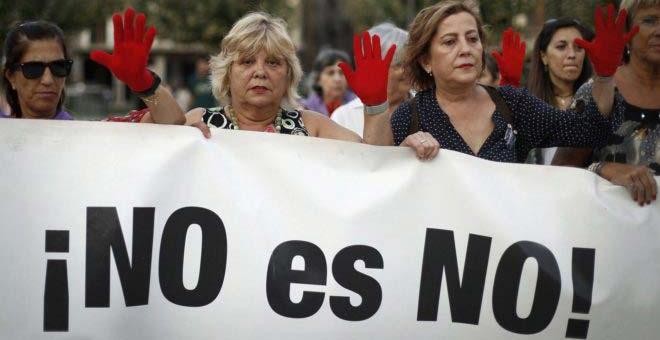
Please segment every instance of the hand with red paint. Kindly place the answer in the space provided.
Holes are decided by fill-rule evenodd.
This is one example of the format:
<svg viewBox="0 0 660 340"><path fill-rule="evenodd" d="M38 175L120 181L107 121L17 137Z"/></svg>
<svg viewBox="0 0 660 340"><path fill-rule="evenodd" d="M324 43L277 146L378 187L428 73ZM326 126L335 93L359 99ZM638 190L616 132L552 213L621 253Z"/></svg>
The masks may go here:
<svg viewBox="0 0 660 340"><path fill-rule="evenodd" d="M597 7L595 11L595 28L596 34L594 39L590 42L584 40L579 38L575 38L575 43L580 47L584 48L594 67L596 74L603 77L608 77L613 75L622 61L623 52L625 46L639 30L638 26L633 27L628 33L625 33L627 11L623 8L619 13L615 22L615 10L613 4L609 4L607 8L607 17L603 19L603 11L601 7Z"/></svg>
<svg viewBox="0 0 660 340"><path fill-rule="evenodd" d="M154 82L154 78L151 73L147 68L148 59L153 42L156 34L156 30L153 26L145 31L145 24L146 18L143 13L138 13L136 18L136 13L131 7L125 10L123 20L121 15L117 13L113 15L114 36L114 52L111 54L98 50L91 51L90 57L92 60L106 67L120 80L127 84L130 89L135 92L142 92L151 88Z"/></svg>
<svg viewBox="0 0 660 340"><path fill-rule="evenodd" d="M523 66L526 49L526 43L521 40L520 34L510 27L503 33L501 53L497 51L493 51L491 54L496 61L501 75L500 85L510 85L515 87L519 87L523 71Z"/></svg>
<svg viewBox="0 0 660 340"><path fill-rule="evenodd" d="M362 101L367 106L378 106L387 102L387 92L389 68L396 49L396 45L391 46L384 58L382 59L380 37L377 35L370 36L368 32L363 32L360 38L357 34L354 38L354 50L355 70L352 70L350 66L343 62L339 64L346 78L349 85L353 91Z"/></svg>

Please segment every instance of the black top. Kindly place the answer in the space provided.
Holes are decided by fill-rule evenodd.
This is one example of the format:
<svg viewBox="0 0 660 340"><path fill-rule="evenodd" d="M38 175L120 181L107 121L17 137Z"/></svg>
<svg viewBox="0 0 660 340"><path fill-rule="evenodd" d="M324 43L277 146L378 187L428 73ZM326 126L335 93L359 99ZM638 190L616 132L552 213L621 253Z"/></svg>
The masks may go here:
<svg viewBox="0 0 660 340"><path fill-rule="evenodd" d="M612 123L600 114L594 102L578 110L559 110L530 94L527 90L505 86L497 89L513 115L512 124L507 123L502 114L496 109L492 115L494 129L484 143L476 156L485 159L504 162L524 162L529 150L538 147L570 146L579 147L598 147L606 144L612 130ZM420 130L430 133L437 139L442 148L474 155L470 148L453 126L448 116L440 107L435 96L435 87L419 92L416 96ZM411 119L410 102L404 102L392 115L391 122L395 145L399 145L407 136Z"/></svg>
<svg viewBox="0 0 660 340"><path fill-rule="evenodd" d="M617 89L615 97L612 115L615 126L614 132L605 147L594 150L593 161L606 161L648 166L660 174L660 108L642 108L628 103ZM581 86L575 96L577 104L587 105L594 101L591 91L593 85L591 81Z"/></svg>
<svg viewBox="0 0 660 340"><path fill-rule="evenodd" d="M307 136L309 135L308 131L304 125L301 111L289 111L282 109L282 124L280 132L282 134L299 135ZM225 112L224 107L218 107L214 108L206 108L201 120L211 128L232 129L237 130L237 127L232 122Z"/></svg>

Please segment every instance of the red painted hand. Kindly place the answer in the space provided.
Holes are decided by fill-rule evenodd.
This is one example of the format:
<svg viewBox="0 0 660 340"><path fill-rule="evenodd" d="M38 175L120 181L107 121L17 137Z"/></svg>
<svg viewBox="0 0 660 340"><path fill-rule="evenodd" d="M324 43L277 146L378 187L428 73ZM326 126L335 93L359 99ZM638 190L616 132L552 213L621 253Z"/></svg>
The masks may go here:
<svg viewBox="0 0 660 340"><path fill-rule="evenodd" d="M340 63L339 66L343 71L348 83L351 88L366 106L374 106L382 104L387 101L387 91L389 67L396 49L395 44L390 48L384 58L381 57L381 48L380 39L378 35L371 37L368 32L363 32L361 36L356 35L354 38L354 57L356 66L354 71L347 63Z"/></svg>
<svg viewBox="0 0 660 340"><path fill-rule="evenodd" d="M627 34L625 30L627 14L626 9L622 9L615 21L614 14L615 9L613 5L609 4L607 8L608 13L606 19L603 18L603 12L601 7L597 7L595 13L595 26L596 34L594 40L589 42L579 38L575 38L575 43L580 47L584 48L592 63L596 74L604 77L608 77L613 75L622 61L623 52L625 46L639 30L638 26L633 27Z"/></svg>
<svg viewBox="0 0 660 340"><path fill-rule="evenodd" d="M137 92L141 92L148 89L152 86L154 79L152 75L147 68L147 64L150 52L156 33L156 29L152 26L145 33L145 24L146 18L143 13L138 13L135 18L135 12L131 7L125 10L123 21L120 14L113 14L114 36L114 52L111 54L98 50L91 51L90 57L92 60L106 67L120 80L127 84L132 91Z"/></svg>
<svg viewBox="0 0 660 340"><path fill-rule="evenodd" d="M510 26L508 29L504 31L502 41L502 52L494 51L491 54L496 61L501 75L500 85L510 85L515 87L519 87L523 71L523 66L526 49L526 43L521 40L519 33L514 31Z"/></svg>

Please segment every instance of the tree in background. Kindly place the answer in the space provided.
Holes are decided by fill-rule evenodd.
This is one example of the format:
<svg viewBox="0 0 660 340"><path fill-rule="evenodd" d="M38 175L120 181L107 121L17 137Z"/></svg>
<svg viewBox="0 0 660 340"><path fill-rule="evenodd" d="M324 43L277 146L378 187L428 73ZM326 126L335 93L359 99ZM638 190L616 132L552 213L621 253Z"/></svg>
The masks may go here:
<svg viewBox="0 0 660 340"><path fill-rule="evenodd" d="M69 35L83 28L95 28L94 32L105 34L105 19L129 5L148 14L149 22L158 28L160 36L181 43L197 43L206 46L212 54L218 51L220 41L236 20L250 11L262 10L284 18L288 21L290 29L301 43L301 58L304 68L308 70L315 56L323 46L330 46L352 52L352 37L354 33L362 31L380 22L389 21L405 29L418 11L437 2L437 0L197 0L193 1L165 0L156 1L152 0L24 0L20 1L0 1L0 36L3 40L8 29L16 21L30 19L43 19L55 22ZM588 25L592 25L595 6L610 3L619 3L614 0L489 0L480 2L481 15L489 28L488 46L498 45L501 33L506 27L514 26L528 38L533 38L547 19L568 16L574 17Z"/></svg>
<svg viewBox="0 0 660 340"><path fill-rule="evenodd" d="M220 43L225 34L229 31L234 22L247 13L253 11L264 11L274 15L286 18L290 16L293 10L290 1L274 0L199 0L191 1L169 0L154 1L146 0L133 0L133 5L137 9L146 13L150 23L157 27L160 36L181 43L200 43L213 51L218 51Z"/></svg>
<svg viewBox="0 0 660 340"><path fill-rule="evenodd" d="M90 1L70 0L50 0L34 1L26 0L18 1L4 0L0 2L0 38L3 42L9 29L18 22L28 20L45 20L53 22L62 28L67 36L82 29L94 27L105 24L105 19L112 10L116 8L121 8L121 0Z"/></svg>

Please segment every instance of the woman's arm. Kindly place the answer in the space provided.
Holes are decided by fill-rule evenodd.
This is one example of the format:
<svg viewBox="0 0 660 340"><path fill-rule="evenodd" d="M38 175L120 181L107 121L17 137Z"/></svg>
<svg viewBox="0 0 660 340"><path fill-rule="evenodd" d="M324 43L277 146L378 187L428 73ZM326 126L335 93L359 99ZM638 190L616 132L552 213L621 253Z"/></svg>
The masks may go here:
<svg viewBox="0 0 660 340"><path fill-rule="evenodd" d="M595 103L591 101L583 107L564 111L554 107L529 93L527 89L521 89L506 86L497 88L513 115L513 126L517 130L516 147L524 153L533 148L560 147L599 147L605 145L612 132L612 121L602 116L597 109ZM582 87L590 86L586 84Z"/></svg>
<svg viewBox="0 0 660 340"><path fill-rule="evenodd" d="M354 132L338 124L330 119L326 116L316 112L307 110L303 110L302 113L303 121L309 132L312 136L323 138L348 141L353 142L362 142L362 138Z"/></svg>
<svg viewBox="0 0 660 340"><path fill-rule="evenodd" d="M375 145L394 145L394 140L390 118L394 110L389 105L385 112L378 114L368 114L365 106L363 137L365 143Z"/></svg>
<svg viewBox="0 0 660 340"><path fill-rule="evenodd" d="M316 112L304 110L303 115L304 124L307 126L309 133L316 137L356 142L366 142L354 132L338 124L327 117ZM429 134L421 131L406 137L401 146L410 147L415 153L420 160L429 160L434 158L439 153L439 143Z"/></svg>
<svg viewBox="0 0 660 340"><path fill-rule="evenodd" d="M598 6L595 11L595 28L596 34L593 41L589 42L579 38L575 38L575 43L581 47L584 48L591 61L597 76L594 78L593 93L593 97L601 114L606 117L610 116L614 100L614 83L613 76L622 61L625 46L639 30L638 26L633 27L628 33L625 33L627 11L623 8L619 13L615 22L615 10L613 5L609 4L607 8L607 17L603 18L603 10Z"/></svg>
<svg viewBox="0 0 660 340"><path fill-rule="evenodd" d="M388 103L387 92L389 69L397 45L392 45L382 59L382 55L380 39L379 35L370 36L368 32L364 32L354 37L353 49L355 64L355 71L346 63L340 63L339 66L342 70L350 87L363 103L365 107L363 136L366 143L377 145L393 145L393 141L389 119L393 110Z"/></svg>
<svg viewBox="0 0 660 340"><path fill-rule="evenodd" d="M594 150L590 148L568 148L560 147L555 154L551 164L553 165L560 166L586 167L589 163L589 161Z"/></svg>
<svg viewBox="0 0 660 340"><path fill-rule="evenodd" d="M147 63L156 32L154 27L145 28L146 16L142 13L137 13L131 8L127 8L123 17L119 14L113 14L114 40L114 50L111 54L98 50L92 51L90 55L91 59L109 69L117 78L125 83L136 95L142 99L149 109L153 122L167 124L183 124L185 120L183 112L169 90L160 85L160 80L158 76L147 69Z"/></svg>
<svg viewBox="0 0 660 340"><path fill-rule="evenodd" d="M382 55L380 39L378 35L370 36L368 32L364 32L354 37L354 57L356 65L355 71L346 63L339 64L343 71L349 85L353 91L365 105L363 138L366 143L376 145L394 145L394 138L390 118L394 109L388 102L387 94L388 78L390 66L397 45L391 46L383 58ZM405 138L401 145L412 148L420 159L425 160L434 158L439 152L439 143L429 134L422 131Z"/></svg>
<svg viewBox="0 0 660 340"><path fill-rule="evenodd" d="M164 124L182 125L187 122L183 111L169 90L163 86L159 86L153 95L148 97L139 97L147 106L149 110L151 119L153 123Z"/></svg>

